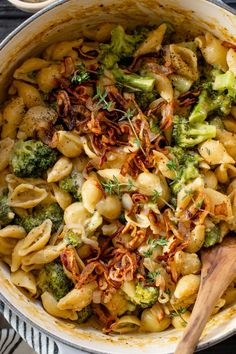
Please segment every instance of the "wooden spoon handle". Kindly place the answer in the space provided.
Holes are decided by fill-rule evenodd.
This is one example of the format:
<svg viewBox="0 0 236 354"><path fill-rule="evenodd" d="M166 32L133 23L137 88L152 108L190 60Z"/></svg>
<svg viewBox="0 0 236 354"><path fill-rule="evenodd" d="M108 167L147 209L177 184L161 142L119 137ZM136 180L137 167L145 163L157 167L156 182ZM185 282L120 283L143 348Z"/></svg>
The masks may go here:
<svg viewBox="0 0 236 354"><path fill-rule="evenodd" d="M183 336L177 347L175 354L189 354L193 353L199 339L209 317L216 303L230 283L232 282L235 277L236 268L235 263L235 257L229 258L227 254L213 254L204 255L203 260L204 265L204 257L206 258L210 256L211 260L210 262L206 263L202 270L201 279L201 283L195 305L188 324L186 328Z"/></svg>

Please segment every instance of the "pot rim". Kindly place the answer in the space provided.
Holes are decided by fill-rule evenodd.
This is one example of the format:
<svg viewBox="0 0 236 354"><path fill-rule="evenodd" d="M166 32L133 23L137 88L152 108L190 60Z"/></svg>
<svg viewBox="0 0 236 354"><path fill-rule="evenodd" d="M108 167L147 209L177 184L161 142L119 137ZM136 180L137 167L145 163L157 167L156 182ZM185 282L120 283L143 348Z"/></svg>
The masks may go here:
<svg viewBox="0 0 236 354"><path fill-rule="evenodd" d="M50 4L36 13L32 15L21 24L14 29L9 35L7 35L5 39L0 42L0 50L1 50L9 43L12 38L22 30L29 24L33 22L36 19L40 17L45 13L60 5L69 1L71 0L59 0L55 2L51 4ZM217 0L204 0L211 3L221 8L222 8L236 16L236 9L234 9L221 1Z"/></svg>
<svg viewBox="0 0 236 354"><path fill-rule="evenodd" d="M36 328L39 332L42 332L57 342L60 342L71 348L84 351L86 353L91 353L91 350L78 344L71 343L71 342L65 339L60 338L60 337L50 332L49 330L45 329L35 322L34 321L27 317L11 303L8 300L5 296L0 293L0 300L21 319L32 327ZM201 350L206 349L219 343L236 334L236 328L232 328L229 332L224 335L223 335L216 339L211 340L205 343L199 343L195 350L197 352ZM98 351L93 349L93 353L96 354L108 354L108 352L104 352ZM170 354L174 354L171 352L167 353Z"/></svg>
<svg viewBox="0 0 236 354"><path fill-rule="evenodd" d="M42 332L56 341L66 345L71 348L76 349L82 350L86 353L91 353L88 348L73 343L56 335L45 329L22 313L11 303L7 299L0 291L0 300L10 308L18 317L22 318L24 322L35 328L39 331ZM45 13L70 0L58 0L57 2L50 4L46 7L42 9L38 12L34 14L27 19L8 35L0 44L0 51L11 41L16 34L17 34L36 19L40 17ZM216 339L213 339L205 343L201 343L197 346L196 351L208 348L215 345L224 340L236 334L236 328L230 329L230 331ZM236 10L224 3L220 1L216 0L204 0L226 10L236 16ZM108 352L104 352L98 351L93 349L93 353L98 354L108 354ZM167 354L172 354L171 352Z"/></svg>

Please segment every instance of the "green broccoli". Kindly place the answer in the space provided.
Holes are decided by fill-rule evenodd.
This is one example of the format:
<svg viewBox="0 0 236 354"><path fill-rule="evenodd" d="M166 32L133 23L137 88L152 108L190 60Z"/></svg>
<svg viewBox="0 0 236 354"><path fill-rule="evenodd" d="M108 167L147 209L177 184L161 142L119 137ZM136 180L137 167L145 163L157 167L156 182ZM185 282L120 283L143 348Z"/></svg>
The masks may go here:
<svg viewBox="0 0 236 354"><path fill-rule="evenodd" d="M213 85L213 90L222 92L226 90L227 90L228 96L232 98L234 101L236 98L236 79L233 73L234 72L228 71L225 73L219 73L215 75L215 79Z"/></svg>
<svg viewBox="0 0 236 354"><path fill-rule="evenodd" d="M223 94L214 94L214 92L209 93L208 90L204 89L201 93L199 97L198 102L194 107L192 113L190 114L189 121L191 124L200 123L204 122L208 115L209 114L215 111L224 115L226 115L230 113L232 104L232 100L229 96L222 93Z"/></svg>
<svg viewBox="0 0 236 354"><path fill-rule="evenodd" d="M221 236L220 229L218 225L215 225L214 227L209 230L206 231L205 238L204 247L206 247L207 248L212 246L219 242L220 242Z"/></svg>
<svg viewBox="0 0 236 354"><path fill-rule="evenodd" d="M199 123L192 125L183 117L177 116L175 116L174 120L173 133L173 137L176 144L181 147L186 148L190 148L198 144L199 144L208 139L215 138L216 134L216 127L212 125L210 125L204 122L205 123Z"/></svg>
<svg viewBox="0 0 236 354"><path fill-rule="evenodd" d="M57 159L57 152L41 142L42 141L29 140L27 141L20 141L16 143L13 152L11 160L11 166L14 173L17 177L37 177L41 176L44 171L45 171L55 163Z"/></svg>
<svg viewBox="0 0 236 354"><path fill-rule="evenodd" d="M178 193L182 186L190 182L190 180L197 178L199 174L198 164L200 160L200 156L197 154L193 152L185 152L185 154L181 156L175 169L177 174L176 173L176 177L171 184L171 188L173 193L176 194Z"/></svg>
<svg viewBox="0 0 236 354"><path fill-rule="evenodd" d="M122 70L117 67L112 70L112 72L116 80L131 86L139 89L146 92L150 92L154 89L155 79L151 77L147 76L140 76L136 74L125 74Z"/></svg>
<svg viewBox="0 0 236 354"><path fill-rule="evenodd" d="M80 234L76 233L71 230L68 230L65 235L65 239L68 245L70 245L74 247L78 247L82 245L81 236Z"/></svg>
<svg viewBox="0 0 236 354"><path fill-rule="evenodd" d="M54 204L42 206L36 206L33 210L32 214L24 218L19 218L15 220L16 223L21 225L27 231L25 232L29 232L34 228L42 224L46 219L50 219L51 220L53 224L52 228L52 232L56 232L59 228L63 221L63 215L64 215L63 211L57 203L54 203Z"/></svg>
<svg viewBox="0 0 236 354"><path fill-rule="evenodd" d="M158 288L157 287L147 286L143 286L141 282L138 282L136 286L135 293L135 300L142 308L146 308L151 306L157 301L159 294Z"/></svg>
<svg viewBox="0 0 236 354"><path fill-rule="evenodd" d="M81 201L81 195L79 189L80 187L78 179L78 175L75 171L69 176L68 176L59 182L59 187L63 189L65 191L71 193L75 200L80 201Z"/></svg>
<svg viewBox="0 0 236 354"><path fill-rule="evenodd" d="M216 117L213 118L209 120L209 124L213 125L218 129L222 130L224 129L224 125L222 120L221 117L216 116Z"/></svg>
<svg viewBox="0 0 236 354"><path fill-rule="evenodd" d="M79 324L83 323L87 321L89 317L91 317L93 313L92 309L90 305L87 306L78 312L77 311L78 319L75 321Z"/></svg>
<svg viewBox="0 0 236 354"><path fill-rule="evenodd" d="M9 207L8 202L8 196L4 194L1 196L0 197L0 225L2 226L6 226L12 222L14 218L14 214L15 215L11 208Z"/></svg>
<svg viewBox="0 0 236 354"><path fill-rule="evenodd" d="M131 57L137 46L146 38L147 32L142 30L143 31L137 31L132 35L126 34L122 26L118 25L112 30L111 35L111 40L110 44L100 44L101 53L99 58L106 68L110 69L119 61L127 57Z"/></svg>
<svg viewBox="0 0 236 354"><path fill-rule="evenodd" d="M69 292L73 289L74 286L72 281L67 277L63 269L62 265L59 261L55 261L45 265L43 269L40 271L38 281L38 285L42 292L49 291L55 298L58 301L62 298Z"/></svg>
<svg viewBox="0 0 236 354"><path fill-rule="evenodd" d="M129 301L136 305L140 305L143 308L149 307L153 305L157 300L159 295L159 291L157 287L151 286L145 286L140 282L135 283L134 281L129 281L131 282L124 282L121 288L122 290L126 295Z"/></svg>
<svg viewBox="0 0 236 354"><path fill-rule="evenodd" d="M149 92L148 92L139 91L135 92L135 97L136 101L141 109L143 110L141 111L145 111L148 107L150 103L157 99L158 95L159 96L157 92L153 91Z"/></svg>

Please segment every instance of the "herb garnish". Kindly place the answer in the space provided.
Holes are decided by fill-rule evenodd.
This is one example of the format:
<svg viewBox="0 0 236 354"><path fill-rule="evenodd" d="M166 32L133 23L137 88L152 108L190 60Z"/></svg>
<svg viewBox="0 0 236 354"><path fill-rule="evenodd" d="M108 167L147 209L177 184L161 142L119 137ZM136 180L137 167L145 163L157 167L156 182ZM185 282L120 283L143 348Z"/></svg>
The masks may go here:
<svg viewBox="0 0 236 354"><path fill-rule="evenodd" d="M84 66L85 65L80 64L76 67L78 68L74 73L71 79L71 82L75 84L80 84L84 82L89 80L90 79L90 75L89 72L87 72Z"/></svg>
<svg viewBox="0 0 236 354"><path fill-rule="evenodd" d="M147 282L151 282L153 283L157 277L158 276L160 275L160 271L156 271L152 272L148 272L147 277Z"/></svg>
<svg viewBox="0 0 236 354"><path fill-rule="evenodd" d="M173 317L178 317L185 313L187 310L187 308L185 307L180 307L179 309L172 312L171 312L170 316Z"/></svg>
<svg viewBox="0 0 236 354"><path fill-rule="evenodd" d="M121 189L122 187L126 187L127 191L131 191L134 186L133 182L130 178L127 183L119 183L119 182L116 176L113 176L113 180L109 180L108 182L102 182L102 187L103 187L105 192L111 195L114 194L118 194L116 195L121 196Z"/></svg>

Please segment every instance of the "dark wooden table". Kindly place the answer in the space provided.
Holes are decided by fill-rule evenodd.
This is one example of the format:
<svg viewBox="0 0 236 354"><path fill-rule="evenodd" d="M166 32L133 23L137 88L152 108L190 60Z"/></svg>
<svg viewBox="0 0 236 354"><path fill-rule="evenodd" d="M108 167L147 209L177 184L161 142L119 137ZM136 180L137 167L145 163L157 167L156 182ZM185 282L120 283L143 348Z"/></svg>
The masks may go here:
<svg viewBox="0 0 236 354"><path fill-rule="evenodd" d="M0 41L16 27L31 15L20 11L16 9L9 3L5 0L0 0ZM203 351L199 352L201 354L236 354L236 335L215 346ZM233 5L233 0L227 2L236 7L236 0Z"/></svg>

